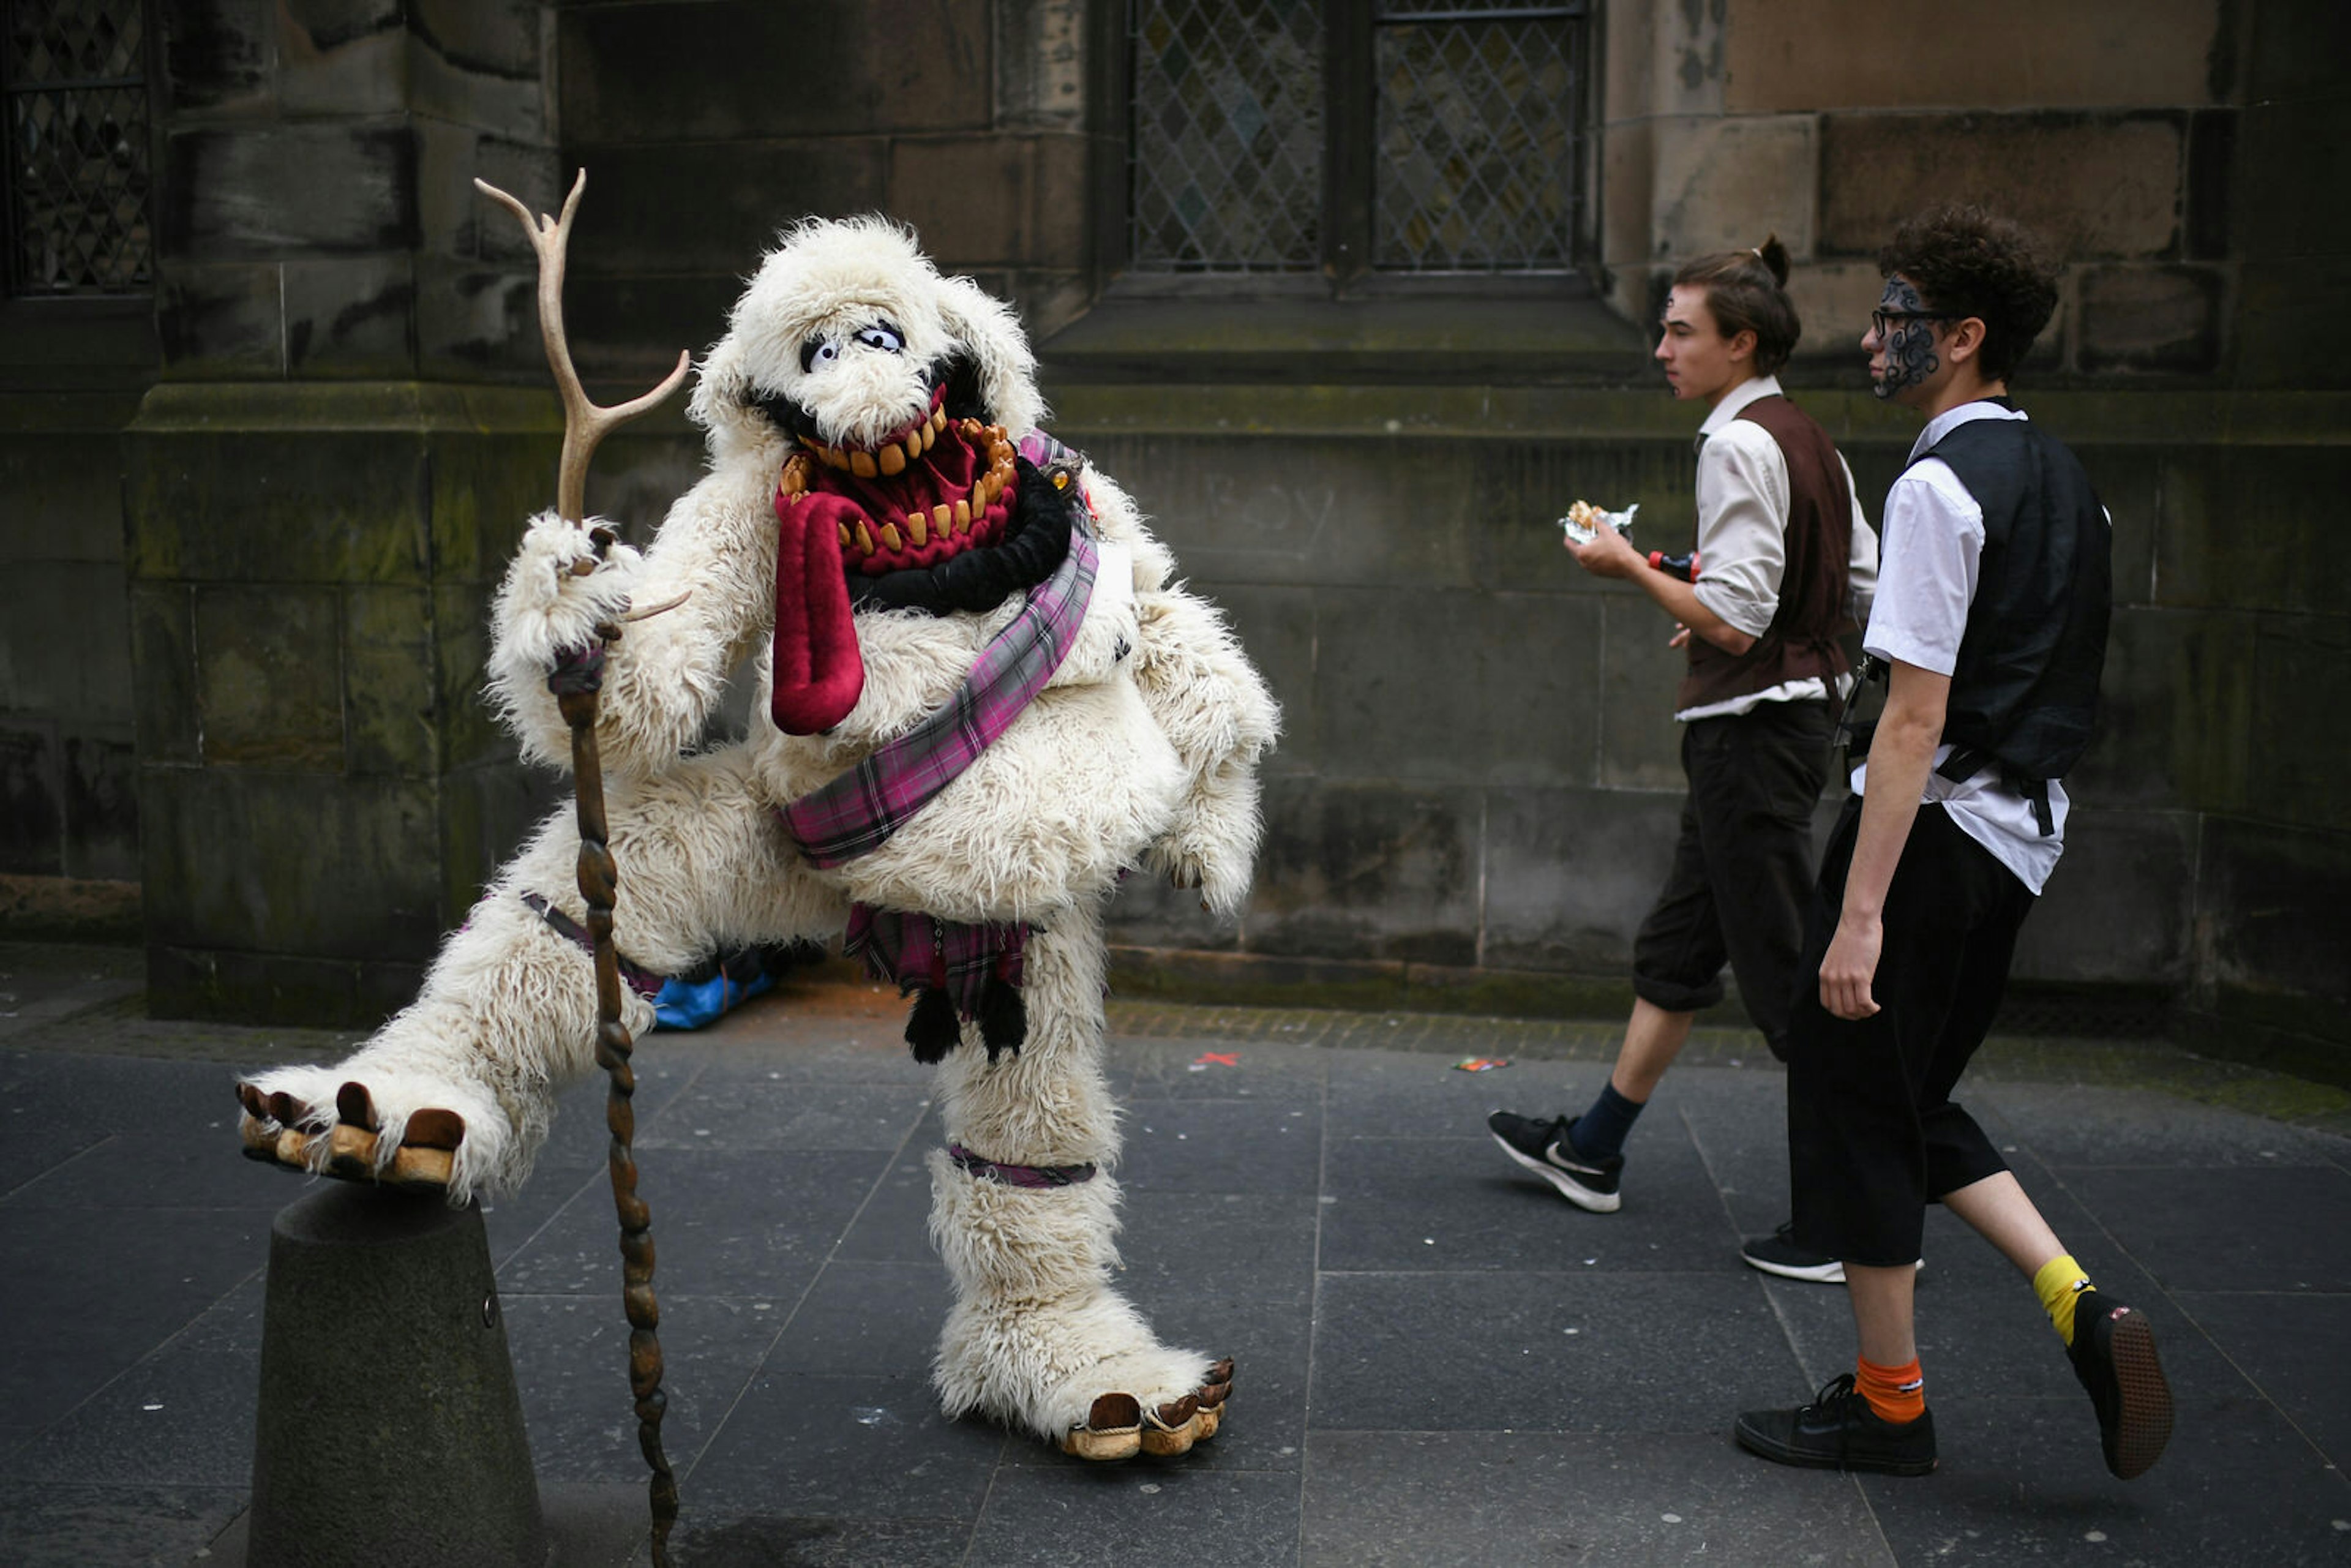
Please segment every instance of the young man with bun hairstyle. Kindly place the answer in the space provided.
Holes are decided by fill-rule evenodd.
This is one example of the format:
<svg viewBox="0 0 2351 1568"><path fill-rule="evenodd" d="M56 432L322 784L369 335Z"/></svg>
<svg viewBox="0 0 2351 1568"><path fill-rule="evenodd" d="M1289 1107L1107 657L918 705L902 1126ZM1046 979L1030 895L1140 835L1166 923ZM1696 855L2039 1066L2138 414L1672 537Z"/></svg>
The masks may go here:
<svg viewBox="0 0 2351 1568"><path fill-rule="evenodd" d="M1655 353L1675 396L1708 409L1697 438L1697 560L1692 581L1656 567L1611 528L1568 548L1585 571L1635 584L1677 623L1672 642L1689 655L1675 702L1688 787L1670 873L1635 940L1634 1011L1610 1079L1581 1116L1538 1119L1497 1110L1488 1125L1505 1153L1585 1210L1617 1210L1625 1138L1687 1040L1695 1012L1720 1001L1727 961L1747 1010L1775 1055L1782 1054L1813 868L1812 819L1829 766L1832 699L1850 675L1839 638L1866 612L1875 578L1877 543L1855 499L1850 471L1823 430L1785 396L1775 376L1800 338L1800 319L1785 290L1788 254L1774 236L1759 247L1704 256L1682 266L1673 279ZM1812 1278L1837 1278L1834 1256L1796 1259Z"/></svg>
<svg viewBox="0 0 2351 1568"><path fill-rule="evenodd" d="M2169 1437L2173 1406L2146 1318L2095 1289L1951 1091L1993 1020L2022 924L2061 852L2069 804L2060 780L2088 744L2110 604L2110 524L2077 460L2008 399L2008 382L2054 308L2054 270L2024 230L1971 206L1938 208L1906 223L1879 256L1885 293L1863 342L1876 393L1927 420L1882 514L1885 559L1864 647L1888 668L1888 695L1821 869L1789 1040L1789 1130L1795 1241L1844 1258L1858 1341L1857 1365L1798 1409L1742 1414L1734 1429L1741 1445L1779 1463L1914 1475L1933 1469L1938 1454L1915 1338L1913 1269L1927 1203L1938 1201L1982 1234L2031 1281L2095 1406L2106 1467L2126 1479L2153 1465Z"/></svg>

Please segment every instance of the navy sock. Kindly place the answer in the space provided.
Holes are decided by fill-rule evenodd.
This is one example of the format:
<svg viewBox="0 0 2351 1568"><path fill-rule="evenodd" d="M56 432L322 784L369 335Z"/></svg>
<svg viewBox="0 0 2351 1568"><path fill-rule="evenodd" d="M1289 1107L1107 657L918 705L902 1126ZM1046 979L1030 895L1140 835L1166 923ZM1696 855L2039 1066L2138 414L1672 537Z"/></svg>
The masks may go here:
<svg viewBox="0 0 2351 1568"><path fill-rule="evenodd" d="M1644 1103L1627 1099L1614 1089L1613 1083L1604 1082L1599 1095L1586 1112L1573 1123L1571 1140L1576 1152L1585 1159L1603 1160L1620 1154L1625 1138L1643 1110Z"/></svg>

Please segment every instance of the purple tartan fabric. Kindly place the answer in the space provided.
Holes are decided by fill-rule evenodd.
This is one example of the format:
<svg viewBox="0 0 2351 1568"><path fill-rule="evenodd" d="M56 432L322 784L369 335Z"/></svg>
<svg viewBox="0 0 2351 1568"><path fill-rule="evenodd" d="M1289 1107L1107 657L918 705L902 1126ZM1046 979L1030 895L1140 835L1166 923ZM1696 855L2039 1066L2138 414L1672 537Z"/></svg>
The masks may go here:
<svg viewBox="0 0 2351 1568"><path fill-rule="evenodd" d="M863 957L869 975L897 984L904 990L922 986L946 992L959 1017L968 1021L977 1016L983 994L991 977L1018 988L1023 977L1028 927L1023 924L970 925L946 921L923 914L881 909L861 903L852 904L843 943L844 957Z"/></svg>
<svg viewBox="0 0 2351 1568"><path fill-rule="evenodd" d="M1097 552L1086 528L1074 526L1069 555L1052 577L1030 590L1021 612L985 647L958 692L905 735L878 749L851 770L779 809L788 830L811 864L831 868L875 850L949 784L1012 723L1059 667L1087 612L1097 568Z"/></svg>

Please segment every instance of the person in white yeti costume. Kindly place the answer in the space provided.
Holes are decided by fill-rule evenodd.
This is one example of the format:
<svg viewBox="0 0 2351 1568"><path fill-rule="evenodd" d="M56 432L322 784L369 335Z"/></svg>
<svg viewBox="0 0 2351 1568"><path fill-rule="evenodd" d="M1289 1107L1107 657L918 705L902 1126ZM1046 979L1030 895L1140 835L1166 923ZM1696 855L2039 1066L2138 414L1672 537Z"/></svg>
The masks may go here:
<svg viewBox="0 0 2351 1568"><path fill-rule="evenodd" d="M934 1152L932 1232L956 1292L933 1371L947 1413L984 1412L1091 1458L1183 1451L1217 1429L1231 1364L1163 1344L1107 1279L1116 1263L1118 1113L1103 1078L1104 903L1130 867L1168 875L1224 914L1244 899L1260 831L1255 766L1278 732L1278 709L1217 612L1173 580L1174 563L1117 485L1042 434L1032 355L1014 315L966 278L944 277L900 226L869 218L799 224L765 259L700 369L689 412L707 434L709 472L673 508L643 554L546 513L532 520L495 603L490 694L530 760L566 767L570 747L548 677L597 658L599 625L685 595L603 648L598 729L619 887L613 920L620 953L642 976L677 973L719 947L838 933L918 998L908 1039L939 1071L946 1149ZM592 1069L597 1003L573 871L578 832L568 810L548 819L444 945L418 998L340 1065L267 1071L239 1084L248 1148L345 1124L374 1131L380 1168L410 1145L448 1149L450 1201L520 1184L548 1133L553 1096ZM734 668L761 651L754 725L743 742L695 750ZM978 691L977 664L1008 650L1039 689ZM810 847L810 821L858 841ZM623 1017L640 1033L653 1018L640 991ZM327 1139L295 1143L322 1165Z"/></svg>

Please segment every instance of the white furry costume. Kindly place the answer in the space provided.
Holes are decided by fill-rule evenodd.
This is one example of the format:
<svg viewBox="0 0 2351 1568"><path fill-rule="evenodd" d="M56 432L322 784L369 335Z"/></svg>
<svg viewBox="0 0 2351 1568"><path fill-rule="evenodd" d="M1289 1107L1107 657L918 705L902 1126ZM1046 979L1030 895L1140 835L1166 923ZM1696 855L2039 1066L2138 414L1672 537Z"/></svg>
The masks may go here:
<svg viewBox="0 0 2351 1568"><path fill-rule="evenodd" d="M868 474L885 442L910 454L930 409L1020 434L1041 417L1030 352L1012 314L966 279L946 277L891 224L804 223L767 257L700 370L690 413L707 432L709 473L671 509L651 547L594 555L585 531L549 514L533 519L496 602L491 694L531 760L565 767L569 743L546 677L625 607L688 595L681 607L630 625L607 654L598 729L620 885L613 924L623 956L654 973L677 973L719 947L838 933L851 903L969 923L1026 923L1025 1042L1010 1055L981 1051L974 1025L941 1066L943 1118L950 1142L1002 1168L1100 1167L1103 1175L1046 1189L1010 1185L935 1155L932 1233L956 1288L935 1375L949 1414L980 1410L1052 1440L1116 1426L1126 1396L1164 1452L1211 1433L1227 1366L1161 1343L1106 1281L1115 1255L1117 1116L1102 1076L1102 906L1123 869L1143 866L1199 888L1210 907L1230 912L1244 895L1259 832L1254 766L1277 732L1276 708L1217 612L1172 580L1172 562L1117 486L1088 466L1077 474L1098 541L1101 572L1073 643L1043 690L960 776L876 851L829 871L810 867L781 828L775 810L836 777L952 697L981 649L1023 603L944 613L862 604L852 621L863 685L852 708L822 734L785 734L769 717L774 673L765 658L753 728L744 743L687 756L737 664L778 634L778 477L795 454ZM593 1067L594 993L589 956L523 902L534 892L576 919L575 831L569 810L545 822L440 953L420 997L344 1063L257 1074L240 1092L255 1125L331 1126L344 1086L357 1082L388 1161L417 1112L462 1116L450 1198L522 1182L547 1133L553 1094ZM631 1029L650 1027L650 1007L631 998Z"/></svg>

